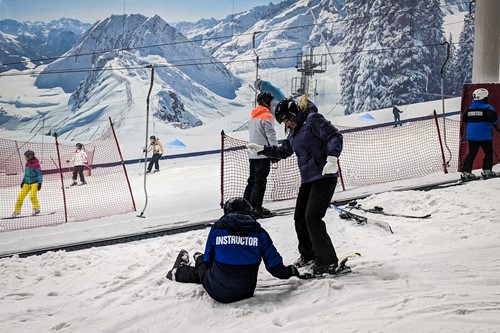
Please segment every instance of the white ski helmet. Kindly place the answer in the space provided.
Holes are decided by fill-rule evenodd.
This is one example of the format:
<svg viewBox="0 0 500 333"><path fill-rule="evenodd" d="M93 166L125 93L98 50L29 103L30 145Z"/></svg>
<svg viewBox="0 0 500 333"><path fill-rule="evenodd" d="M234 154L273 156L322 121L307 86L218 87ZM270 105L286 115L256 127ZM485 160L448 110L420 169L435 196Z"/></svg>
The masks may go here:
<svg viewBox="0 0 500 333"><path fill-rule="evenodd" d="M477 88L473 93L473 99L476 100L483 100L488 97L489 93L487 89L483 88Z"/></svg>

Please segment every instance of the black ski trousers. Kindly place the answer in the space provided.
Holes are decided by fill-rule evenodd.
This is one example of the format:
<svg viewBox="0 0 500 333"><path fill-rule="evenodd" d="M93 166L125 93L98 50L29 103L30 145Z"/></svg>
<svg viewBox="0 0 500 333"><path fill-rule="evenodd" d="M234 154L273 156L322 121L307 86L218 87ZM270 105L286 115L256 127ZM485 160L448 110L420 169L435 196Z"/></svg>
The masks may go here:
<svg viewBox="0 0 500 333"><path fill-rule="evenodd" d="M204 276L205 276L206 272L209 268L208 264L203 261L203 255L200 255L197 259L194 266L182 265L178 267L175 276L175 281L179 282L190 283L194 283L201 284Z"/></svg>
<svg viewBox="0 0 500 333"><path fill-rule="evenodd" d="M309 183L301 184L297 198L294 217L295 223L295 228L299 242L298 251L306 261L315 260L315 265L329 265L338 262L337 255L331 240L327 232L325 223L322 219L330 205L335 189L337 182L337 177L322 178Z"/></svg>
<svg viewBox="0 0 500 333"><path fill-rule="evenodd" d="M474 160L477 155L480 147L485 154L483 162L482 170L491 170L493 165L493 149L492 140L474 141L468 140L468 144L469 152L463 164L462 172L471 172L472 170Z"/></svg>
<svg viewBox="0 0 500 333"><path fill-rule="evenodd" d="M250 173L244 193L244 197L253 207L257 208L261 208L264 196L266 190L267 180L267 176L269 175L271 163L271 160L267 158L263 159L250 159Z"/></svg>
<svg viewBox="0 0 500 333"><path fill-rule="evenodd" d="M78 174L80 179L80 180L83 184L85 181L83 173L84 170L84 166L74 166L73 174L72 177L73 181L76 181L77 179Z"/></svg>
<svg viewBox="0 0 500 333"><path fill-rule="evenodd" d="M160 159L162 155L158 154L153 154L148 166L148 172L152 172L151 171L154 163L155 169L159 171L159 159Z"/></svg>

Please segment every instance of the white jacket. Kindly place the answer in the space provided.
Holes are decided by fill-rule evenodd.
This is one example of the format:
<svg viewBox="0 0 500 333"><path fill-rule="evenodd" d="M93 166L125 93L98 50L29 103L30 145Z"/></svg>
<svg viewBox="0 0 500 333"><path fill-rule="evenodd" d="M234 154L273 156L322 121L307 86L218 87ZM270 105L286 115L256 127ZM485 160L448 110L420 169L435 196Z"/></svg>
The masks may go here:
<svg viewBox="0 0 500 333"><path fill-rule="evenodd" d="M163 147L161 142L158 139L153 142L155 143L150 143L150 144L147 149L147 152L151 152L152 150L153 154L156 154L163 155Z"/></svg>
<svg viewBox="0 0 500 333"><path fill-rule="evenodd" d="M82 150L77 150L74 154L71 160L74 164L74 166L82 166L88 163L88 156L86 152Z"/></svg>

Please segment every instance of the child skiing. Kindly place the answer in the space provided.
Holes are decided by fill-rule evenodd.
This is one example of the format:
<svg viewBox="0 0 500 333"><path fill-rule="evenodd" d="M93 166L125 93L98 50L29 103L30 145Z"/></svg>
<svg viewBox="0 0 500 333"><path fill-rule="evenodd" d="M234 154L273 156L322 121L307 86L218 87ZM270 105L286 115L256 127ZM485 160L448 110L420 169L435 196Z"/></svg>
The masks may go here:
<svg viewBox="0 0 500 333"><path fill-rule="evenodd" d="M148 152L152 151L153 153L152 157L148 165L147 172L147 173L151 173L151 171L154 164L155 168L154 172L158 172L159 170L159 161L161 157L163 154L163 148L162 144L159 139L154 136L150 136L150 143L148 147L143 149L143 152Z"/></svg>
<svg viewBox="0 0 500 333"><path fill-rule="evenodd" d="M43 177L38 159L35 157L35 153L31 150L27 150L24 154L26 160L25 171L23 179L21 183L21 191L18 196L15 205L14 211L11 217L16 217L20 216L23 202L28 193L30 193L30 199L32 203L33 215L37 215L40 214L40 208L39 203L37 197L37 192L41 189Z"/></svg>
<svg viewBox="0 0 500 333"><path fill-rule="evenodd" d="M81 185L87 184L86 182L83 174L84 166L88 164L88 157L87 153L83 150L83 146L81 143L77 143L75 147L76 147L76 151L71 159L66 161L68 163L73 162L74 164L74 168L72 177L73 181L74 182L70 185L73 186L77 185L77 177L79 174Z"/></svg>
<svg viewBox="0 0 500 333"><path fill-rule="evenodd" d="M173 267L167 274L168 279L179 282L202 284L207 293L215 300L222 303L230 303L249 298L253 296L256 286L259 267L263 258L267 270L274 276L281 279L288 279L293 276L299 276L298 269L294 265L285 266L269 235L252 216L252 206L243 198L236 197L228 200L224 206L224 215L212 227L208 236L204 255L198 252L193 255L195 266L189 266L189 255L185 250L181 250Z"/></svg>

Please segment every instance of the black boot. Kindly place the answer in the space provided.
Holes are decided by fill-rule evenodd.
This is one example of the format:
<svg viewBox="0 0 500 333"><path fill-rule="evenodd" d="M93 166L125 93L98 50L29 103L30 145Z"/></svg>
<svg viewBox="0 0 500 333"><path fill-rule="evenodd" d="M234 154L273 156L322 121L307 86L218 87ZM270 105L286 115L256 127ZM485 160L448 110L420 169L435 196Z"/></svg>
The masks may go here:
<svg viewBox="0 0 500 333"><path fill-rule="evenodd" d="M189 265L189 255L187 251L183 250L181 250L178 255L174 264L171 270L167 273L166 278L170 280L175 281L175 274L177 270L178 267L182 265Z"/></svg>

